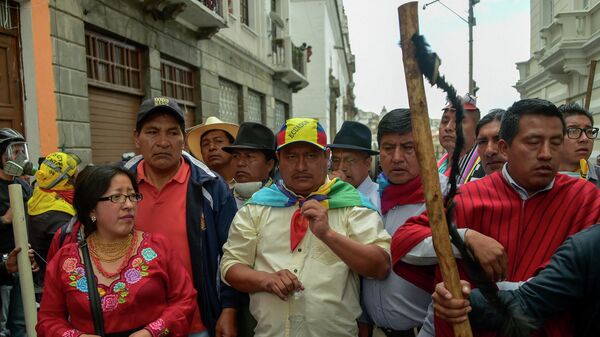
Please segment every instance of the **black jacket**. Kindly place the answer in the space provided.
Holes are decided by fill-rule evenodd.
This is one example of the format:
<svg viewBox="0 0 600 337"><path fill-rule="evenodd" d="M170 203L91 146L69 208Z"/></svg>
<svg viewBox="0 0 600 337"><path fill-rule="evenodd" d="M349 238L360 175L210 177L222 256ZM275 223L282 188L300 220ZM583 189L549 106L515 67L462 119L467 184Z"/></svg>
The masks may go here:
<svg viewBox="0 0 600 337"><path fill-rule="evenodd" d="M573 321L573 329L572 336L579 337L597 337L600 332L600 264L597 259L600 255L600 223L570 237L554 254L549 265L536 276L522 285L517 291L499 291L502 302L516 303L521 311L534 320L539 327L543 324L544 319L549 319L553 316L568 311L572 313ZM478 290L474 290L470 298L473 309L470 317L475 325L483 326L498 330L506 319L490 306Z"/></svg>

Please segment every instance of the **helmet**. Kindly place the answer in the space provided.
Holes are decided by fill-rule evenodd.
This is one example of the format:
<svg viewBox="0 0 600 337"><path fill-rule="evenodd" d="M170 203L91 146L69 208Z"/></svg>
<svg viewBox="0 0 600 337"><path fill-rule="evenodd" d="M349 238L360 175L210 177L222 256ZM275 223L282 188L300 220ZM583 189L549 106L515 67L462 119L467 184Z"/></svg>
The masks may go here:
<svg viewBox="0 0 600 337"><path fill-rule="evenodd" d="M25 139L22 134L21 134L13 129L9 128L0 128L0 154L3 154L9 144L13 142L25 142Z"/></svg>

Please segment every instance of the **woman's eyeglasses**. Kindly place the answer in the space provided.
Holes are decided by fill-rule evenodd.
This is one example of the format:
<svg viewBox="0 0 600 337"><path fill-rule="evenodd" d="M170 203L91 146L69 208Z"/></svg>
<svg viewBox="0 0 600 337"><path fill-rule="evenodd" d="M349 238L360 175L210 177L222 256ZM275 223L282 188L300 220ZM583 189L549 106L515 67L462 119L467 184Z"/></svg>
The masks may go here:
<svg viewBox="0 0 600 337"><path fill-rule="evenodd" d="M143 198L142 194L138 193L128 194L130 195L121 194L117 194L98 198L98 201L107 201L109 200L114 203L123 203L128 199L132 202L138 202L142 200Z"/></svg>

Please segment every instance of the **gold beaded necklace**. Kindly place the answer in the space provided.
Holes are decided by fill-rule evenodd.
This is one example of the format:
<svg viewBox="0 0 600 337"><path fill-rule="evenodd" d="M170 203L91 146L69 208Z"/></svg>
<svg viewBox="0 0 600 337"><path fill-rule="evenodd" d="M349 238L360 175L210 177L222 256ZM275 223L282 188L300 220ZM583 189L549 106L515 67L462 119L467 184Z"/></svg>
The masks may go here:
<svg viewBox="0 0 600 337"><path fill-rule="evenodd" d="M124 238L123 239L110 242L104 242L100 240L95 232L88 237L89 249L90 253L95 259L100 261L109 263L114 262L122 258L127 253L131 246L133 237L131 233Z"/></svg>

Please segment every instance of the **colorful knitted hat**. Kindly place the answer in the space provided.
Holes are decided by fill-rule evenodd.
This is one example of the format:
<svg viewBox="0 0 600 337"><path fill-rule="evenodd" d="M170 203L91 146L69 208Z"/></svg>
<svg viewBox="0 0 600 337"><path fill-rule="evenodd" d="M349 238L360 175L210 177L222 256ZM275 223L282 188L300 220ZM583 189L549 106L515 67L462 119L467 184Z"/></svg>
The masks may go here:
<svg viewBox="0 0 600 337"><path fill-rule="evenodd" d="M277 151L279 151L282 147L295 142L307 142L325 150L327 145L327 137L325 131L316 119L308 118L291 118L286 121L277 135Z"/></svg>

